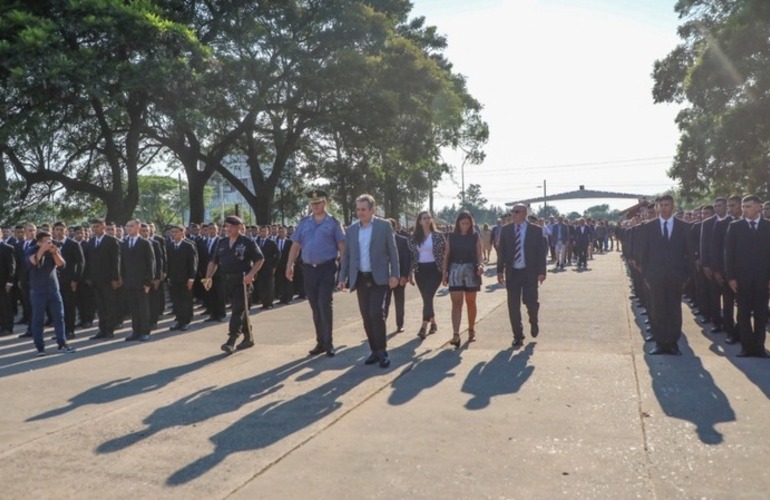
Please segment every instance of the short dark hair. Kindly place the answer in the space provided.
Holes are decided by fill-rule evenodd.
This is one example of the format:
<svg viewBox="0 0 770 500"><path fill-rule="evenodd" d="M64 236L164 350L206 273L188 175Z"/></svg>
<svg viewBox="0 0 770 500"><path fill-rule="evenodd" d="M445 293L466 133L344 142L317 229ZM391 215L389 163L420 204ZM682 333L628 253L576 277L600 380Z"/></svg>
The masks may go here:
<svg viewBox="0 0 770 500"><path fill-rule="evenodd" d="M90 224L105 224L105 220L102 218L93 218L90 220Z"/></svg>
<svg viewBox="0 0 770 500"><path fill-rule="evenodd" d="M673 203L674 201L673 196L667 194L659 197L656 201L658 202L669 201Z"/></svg>
<svg viewBox="0 0 770 500"><path fill-rule="evenodd" d="M746 203L753 202L760 204L762 203L758 196L754 195L747 195L749 196L745 196L742 200L742 203Z"/></svg>
<svg viewBox="0 0 770 500"><path fill-rule="evenodd" d="M62 221L58 221L53 224L54 229L56 227L67 227L65 223Z"/></svg>
<svg viewBox="0 0 770 500"><path fill-rule="evenodd" d="M46 231L40 231L36 234L35 241L39 243L43 238L52 236L51 233L50 233Z"/></svg>

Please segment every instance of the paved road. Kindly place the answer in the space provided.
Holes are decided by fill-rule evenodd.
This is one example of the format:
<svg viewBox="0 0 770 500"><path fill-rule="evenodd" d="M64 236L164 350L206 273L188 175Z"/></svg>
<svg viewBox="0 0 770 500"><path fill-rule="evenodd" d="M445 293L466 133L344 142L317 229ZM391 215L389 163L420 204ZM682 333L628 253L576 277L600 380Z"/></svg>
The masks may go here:
<svg viewBox="0 0 770 500"><path fill-rule="evenodd" d="M735 357L737 347L724 345L722 336L708 334L686 313L681 357L645 357L639 319L628 300L628 281L618 254L597 255L586 272L550 272L541 292L541 335L534 341L528 338L523 349L512 351L504 290L495 284L492 268L479 297L478 341L455 350L446 343L451 337L448 296L441 290L437 303L441 319L438 333L419 342L419 295L413 287L407 291L407 332L390 336L391 369L362 365L368 351L353 295L335 294L335 340L340 352L335 358L305 356L312 343L309 307L303 302L253 314L258 347L226 358L219 351L227 326L200 324L186 333L161 333L146 344L76 340L77 354L33 358L31 342L9 337L0 340L0 498L311 498L315 499L410 498L767 498L770 485L770 361Z"/></svg>

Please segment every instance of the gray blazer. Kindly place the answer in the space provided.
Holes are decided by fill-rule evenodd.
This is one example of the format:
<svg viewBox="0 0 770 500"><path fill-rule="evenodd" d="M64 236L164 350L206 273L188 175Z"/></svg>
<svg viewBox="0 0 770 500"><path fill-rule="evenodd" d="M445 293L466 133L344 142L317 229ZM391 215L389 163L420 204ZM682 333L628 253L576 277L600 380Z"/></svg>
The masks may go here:
<svg viewBox="0 0 770 500"><path fill-rule="evenodd" d="M399 264L397 248L390 223L378 217L372 217L372 233L370 251L370 257L372 268L372 277L375 283L379 285L387 284L390 277L399 278ZM360 260L359 235L360 223L356 222L346 230L346 244L342 259L339 277L339 282L349 282L348 287L354 291L359 270Z"/></svg>

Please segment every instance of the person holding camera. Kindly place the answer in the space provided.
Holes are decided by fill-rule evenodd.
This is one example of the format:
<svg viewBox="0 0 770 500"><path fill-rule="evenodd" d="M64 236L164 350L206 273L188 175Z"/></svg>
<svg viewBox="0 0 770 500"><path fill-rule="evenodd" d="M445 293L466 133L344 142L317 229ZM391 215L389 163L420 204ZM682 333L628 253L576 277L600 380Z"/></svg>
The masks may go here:
<svg viewBox="0 0 770 500"><path fill-rule="evenodd" d="M25 261L29 274L30 297L31 307L31 332L38 356L46 356L43 333L46 311L49 311L54 327L59 353L72 353L76 350L67 344L65 333L63 300L60 291L56 268L64 267L65 263L58 247L53 241L50 233L42 231L37 233L34 243L28 247L25 253Z"/></svg>

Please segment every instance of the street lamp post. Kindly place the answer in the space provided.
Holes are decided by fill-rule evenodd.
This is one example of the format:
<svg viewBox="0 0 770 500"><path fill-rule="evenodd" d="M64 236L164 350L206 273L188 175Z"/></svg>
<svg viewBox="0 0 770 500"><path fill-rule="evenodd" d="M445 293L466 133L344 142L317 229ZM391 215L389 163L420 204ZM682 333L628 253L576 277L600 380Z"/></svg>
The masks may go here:
<svg viewBox="0 0 770 500"><path fill-rule="evenodd" d="M543 216L548 215L546 214L547 206L547 195L546 184L546 180L544 179L542 184L543 192ZM539 188L542 186L536 186Z"/></svg>

